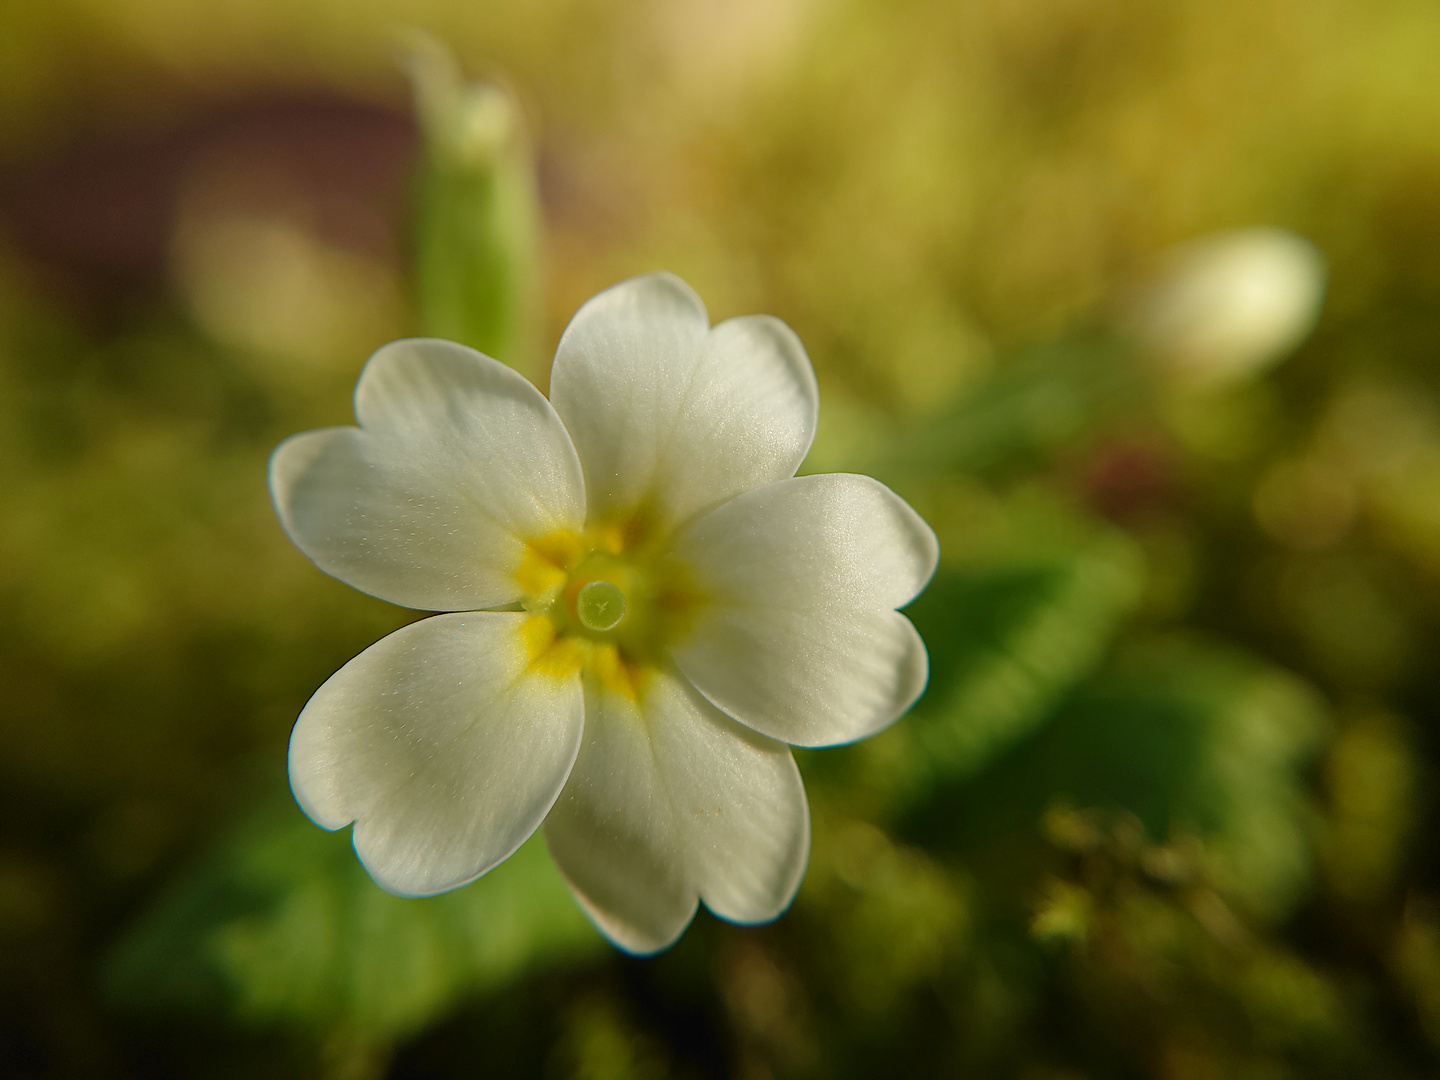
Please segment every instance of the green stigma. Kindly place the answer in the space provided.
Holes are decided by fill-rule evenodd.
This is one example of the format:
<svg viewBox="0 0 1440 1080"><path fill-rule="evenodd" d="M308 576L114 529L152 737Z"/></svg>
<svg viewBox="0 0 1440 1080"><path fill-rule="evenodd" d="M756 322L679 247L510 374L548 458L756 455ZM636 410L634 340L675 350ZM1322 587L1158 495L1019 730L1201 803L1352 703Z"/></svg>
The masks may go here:
<svg viewBox="0 0 1440 1080"><path fill-rule="evenodd" d="M613 630L623 619L626 609L624 595L616 585L606 580L595 580L587 583L579 591L576 602L576 614L579 621L586 629L597 632Z"/></svg>

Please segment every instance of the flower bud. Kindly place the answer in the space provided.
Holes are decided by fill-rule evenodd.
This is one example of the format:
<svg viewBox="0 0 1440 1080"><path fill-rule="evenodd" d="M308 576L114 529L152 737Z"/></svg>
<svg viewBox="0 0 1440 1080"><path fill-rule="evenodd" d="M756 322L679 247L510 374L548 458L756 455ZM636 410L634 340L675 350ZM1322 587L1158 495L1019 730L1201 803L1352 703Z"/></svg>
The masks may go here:
<svg viewBox="0 0 1440 1080"><path fill-rule="evenodd" d="M1244 379L1281 360L1309 334L1318 318L1325 289L1326 269L1322 256L1309 241L1295 233L1275 228L1254 228L1216 234L1173 249L1159 270L1128 297L1119 319L1121 330L1146 352L1155 358L1177 382L1192 387L1214 387Z"/></svg>
<svg viewBox="0 0 1440 1080"><path fill-rule="evenodd" d="M438 42L417 33L410 42L407 57L424 149L416 189L414 228L416 297L421 334L459 341L525 371L538 303L540 214L532 155L520 109L512 94L499 86L464 82L452 56Z"/></svg>

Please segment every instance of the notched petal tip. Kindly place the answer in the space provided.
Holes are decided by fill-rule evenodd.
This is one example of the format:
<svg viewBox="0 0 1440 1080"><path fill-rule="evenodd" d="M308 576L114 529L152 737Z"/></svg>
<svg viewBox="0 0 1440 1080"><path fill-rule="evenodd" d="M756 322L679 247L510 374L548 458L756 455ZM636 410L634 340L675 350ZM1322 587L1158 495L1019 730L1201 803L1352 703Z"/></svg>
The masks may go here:
<svg viewBox="0 0 1440 1080"><path fill-rule="evenodd" d="M549 402L524 377L468 347L435 339L406 339L381 347L368 362L355 392L359 427L337 427L302 433L284 441L272 454L269 473L272 498L286 534L320 569L360 590L401 606L432 611L476 610L501 606L521 598L514 572L526 538L584 525L585 499L582 470L572 442Z"/></svg>
<svg viewBox="0 0 1440 1080"><path fill-rule="evenodd" d="M938 569L940 550L937 534L908 502L879 480L864 474L835 473L821 475L825 478L834 478L837 483L852 483L868 489L874 502L873 513L874 529L879 543L881 533L888 533L882 542L894 552L905 552L903 582L897 577L895 584L895 599L891 606L898 609L911 603L926 588Z"/></svg>
<svg viewBox="0 0 1440 1080"><path fill-rule="evenodd" d="M625 951L645 956L671 946L691 921L700 902L724 920L749 925L772 921L789 906L803 876L809 852L809 813L803 782L789 748L740 725L711 706L679 673L655 673L641 701L629 701L592 686L587 697L587 736L569 782L543 830L551 855L587 915L603 934Z"/></svg>
<svg viewBox="0 0 1440 1080"><path fill-rule="evenodd" d="M653 529L668 530L747 489L793 476L814 439L819 395L810 361L794 332L772 316L741 316L711 327L703 303L684 282L670 274L652 274L621 283L584 304L562 336L551 373L551 399L571 435L584 466L590 514L619 519L643 508Z"/></svg>
<svg viewBox="0 0 1440 1080"><path fill-rule="evenodd" d="M915 598L937 569L938 543L932 530L904 500L873 478L848 474L802 476L743 493L690 525L675 549L711 601L672 652L679 667L709 701L750 728L793 745L820 746L855 742L889 726L920 696L929 670L924 645L911 622L895 610Z"/></svg>
<svg viewBox="0 0 1440 1080"><path fill-rule="evenodd" d="M380 886L399 896L430 896L468 883L511 855L541 824L562 789L579 752L584 710L578 675L558 678L530 671L522 633L524 614L482 613L440 615L410 624L367 649L328 680L305 706L292 734L289 753L290 784L302 809L320 826L334 830L354 820L353 845L363 865Z"/></svg>

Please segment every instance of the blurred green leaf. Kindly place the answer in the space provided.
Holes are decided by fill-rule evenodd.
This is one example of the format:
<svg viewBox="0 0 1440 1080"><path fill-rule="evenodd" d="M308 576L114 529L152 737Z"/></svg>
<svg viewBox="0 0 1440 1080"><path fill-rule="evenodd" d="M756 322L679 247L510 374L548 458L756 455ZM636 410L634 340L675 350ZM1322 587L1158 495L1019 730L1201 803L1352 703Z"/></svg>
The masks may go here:
<svg viewBox="0 0 1440 1080"><path fill-rule="evenodd" d="M1147 388L1146 376L1124 345L1107 337L1058 340L1021 351L1002 366L998 372L960 396L948 409L892 439L873 465L878 476L919 475L948 470L975 473L993 471L1051 453L1074 440L1118 408L1134 400Z"/></svg>
<svg viewBox="0 0 1440 1080"><path fill-rule="evenodd" d="M936 783L969 776L1043 722L1063 695L1101 660L1121 620L1134 609L1140 597L1145 567L1136 548L1122 533L1073 521L1035 521L1031 512L1013 513L1012 528L1044 537L1010 544L1010 553L943 569L907 611L926 641L930 656L930 686L916 709L876 747L880 754L903 755L906 775L896 786L903 801L920 800Z"/></svg>
<svg viewBox="0 0 1440 1080"><path fill-rule="evenodd" d="M1239 652L1184 641L1156 640L1134 646L1070 697L1047 725L984 772L932 804L917 820L917 827L943 843L972 850L989 845L1013 845L1016 836L1032 835L1045 808L1059 799L1077 806L1128 810L1138 816L1153 839L1164 839L1176 832L1191 832L1203 838L1216 884L1266 917L1284 913L1307 881L1311 864L1308 832L1312 810L1299 770L1325 733L1324 715L1314 692L1293 676Z"/></svg>
<svg viewBox="0 0 1440 1080"><path fill-rule="evenodd" d="M462 995L497 987L537 966L572 959L599 948L601 940L577 907L538 838L533 838L495 871L470 886L431 899L400 899L379 889L362 870L349 843L349 830L329 834L310 823L287 798L264 805L206 862L176 883L137 923L112 954L106 972L110 996L133 1007L221 1011L249 1021L365 1031L372 1038L395 1037L434 1019Z"/></svg>
<svg viewBox="0 0 1440 1080"><path fill-rule="evenodd" d="M411 43L410 66L424 147L415 198L414 237L416 290L421 333L465 343L530 375L530 347L538 305L541 220L532 153L519 104L507 88L464 82L451 55L435 40L417 35Z"/></svg>

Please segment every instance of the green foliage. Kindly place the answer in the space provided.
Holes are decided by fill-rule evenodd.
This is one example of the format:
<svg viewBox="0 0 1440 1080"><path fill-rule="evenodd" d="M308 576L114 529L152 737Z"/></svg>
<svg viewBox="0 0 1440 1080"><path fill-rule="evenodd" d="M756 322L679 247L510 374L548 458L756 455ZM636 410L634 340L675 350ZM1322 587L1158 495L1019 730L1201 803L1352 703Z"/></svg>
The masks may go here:
<svg viewBox="0 0 1440 1080"><path fill-rule="evenodd" d="M175 883L119 945L107 968L107 984L112 997L136 1008L222 1012L244 1021L365 1032L371 1040L389 1040L437 1018L463 995L493 989L531 971L594 954L601 940L578 909L536 836L496 870L471 886L430 900L402 899L385 893L369 879L350 848L348 830L328 834L305 819L286 794L260 807L211 857Z"/></svg>
<svg viewBox="0 0 1440 1080"><path fill-rule="evenodd" d="M1139 600L1144 566L1130 541L1112 532L1096 529L1092 536L1047 555L1021 555L996 564L942 570L924 594L907 611L925 638L931 659L931 684L905 729L922 766L937 778L966 777L1041 723L1058 699L1101 659L1120 622Z"/></svg>
<svg viewBox="0 0 1440 1080"><path fill-rule="evenodd" d="M1069 697L1046 727L969 783L950 792L926 811L921 831L956 850L975 851L1011 843L1016 835L1032 834L1047 807L1059 800L1075 805L1133 812L1154 840L1191 833L1203 839L1217 886L1269 919L1288 911L1308 882L1311 863L1308 825L1314 814L1300 771L1326 731L1323 714L1313 693L1292 676L1230 649L1162 639L1136 643Z"/></svg>
<svg viewBox="0 0 1440 1080"><path fill-rule="evenodd" d="M1083 1023L1108 1027L1123 1015L1144 1012L1150 1016L1131 1029L1131 1048L1110 1047L1110 1056L1140 1058L1156 1053L1201 1056L1228 1075L1404 1076L1382 1032L1367 1029L1365 1009L1350 987L1301 954L1256 931L1254 913L1238 906L1214 878L1208 850L1192 833L1161 844L1151 842L1132 813L1054 808L1046 816L1047 837L1059 855L1037 901L1030 931L1055 963L1055 982ZM1169 1016L1206 1016L1204 1034L1169 1023Z"/></svg>
<svg viewBox="0 0 1440 1080"><path fill-rule="evenodd" d="M808 778L849 800L850 810L888 819L922 803L938 789L974 774L1046 722L1064 696L1095 669L1142 597L1146 567L1137 546L1125 535L1031 490L977 507L962 497L960 513L970 527L965 534L946 528L944 513L933 518L940 530L944 562L927 589L905 611L926 641L931 675L924 695L904 720L874 738L843 749L801 754Z"/></svg>
<svg viewBox="0 0 1440 1080"><path fill-rule="evenodd" d="M999 372L959 395L947 408L896 438L874 465L878 475L924 476L939 471L990 473L1042 460L1085 434L1120 408L1139 400L1147 382L1143 371L1121 342L1105 338L1062 340L1028 348L1007 359Z"/></svg>

